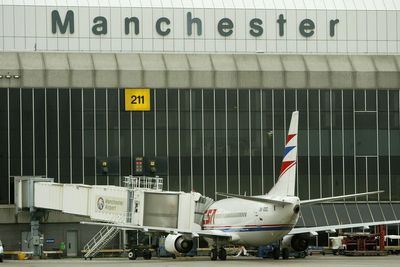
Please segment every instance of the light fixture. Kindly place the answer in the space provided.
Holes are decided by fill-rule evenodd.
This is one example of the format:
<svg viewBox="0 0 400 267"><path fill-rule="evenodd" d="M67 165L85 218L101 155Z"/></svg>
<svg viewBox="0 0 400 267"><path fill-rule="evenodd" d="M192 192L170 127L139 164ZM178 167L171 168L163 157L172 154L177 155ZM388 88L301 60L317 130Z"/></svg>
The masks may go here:
<svg viewBox="0 0 400 267"><path fill-rule="evenodd" d="M15 75L13 76L15 79L19 79L20 77L20 75Z"/></svg>
<svg viewBox="0 0 400 267"><path fill-rule="evenodd" d="M10 79L11 79L11 75L10 74L6 74L5 77L5 78Z"/></svg>
<svg viewBox="0 0 400 267"><path fill-rule="evenodd" d="M3 75L0 75L0 79L4 78L3 77Z"/></svg>

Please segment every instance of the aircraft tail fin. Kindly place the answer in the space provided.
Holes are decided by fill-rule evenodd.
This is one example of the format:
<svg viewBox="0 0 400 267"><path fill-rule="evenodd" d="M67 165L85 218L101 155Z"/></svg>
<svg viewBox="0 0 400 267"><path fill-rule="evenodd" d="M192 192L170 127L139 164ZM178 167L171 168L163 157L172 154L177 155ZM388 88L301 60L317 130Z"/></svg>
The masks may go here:
<svg viewBox="0 0 400 267"><path fill-rule="evenodd" d="M294 196L295 192L296 171L297 157L297 147L298 125L298 121L299 111L293 112L287 137L284 151L284 155L281 166L280 173L278 179L276 183L268 193L267 196Z"/></svg>

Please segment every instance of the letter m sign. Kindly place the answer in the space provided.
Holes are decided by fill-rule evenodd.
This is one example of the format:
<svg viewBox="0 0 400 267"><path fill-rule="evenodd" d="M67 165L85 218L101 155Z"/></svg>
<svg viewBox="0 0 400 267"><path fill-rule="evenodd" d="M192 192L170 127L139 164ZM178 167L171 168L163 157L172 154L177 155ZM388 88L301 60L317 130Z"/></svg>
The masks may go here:
<svg viewBox="0 0 400 267"><path fill-rule="evenodd" d="M65 17L64 22L62 21L59 13L57 10L53 10L51 14L52 26L52 34L57 33L57 26L59 29L60 33L65 34L69 26L69 31L71 34L74 33L74 14L72 10L68 10Z"/></svg>

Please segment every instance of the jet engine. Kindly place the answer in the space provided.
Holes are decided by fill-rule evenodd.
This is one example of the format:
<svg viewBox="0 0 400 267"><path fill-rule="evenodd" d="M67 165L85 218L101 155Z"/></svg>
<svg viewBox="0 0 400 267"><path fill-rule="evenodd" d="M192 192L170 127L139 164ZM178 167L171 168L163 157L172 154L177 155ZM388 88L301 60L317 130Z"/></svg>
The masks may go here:
<svg viewBox="0 0 400 267"><path fill-rule="evenodd" d="M185 238L182 234L170 234L166 237L165 242L165 249L169 252L174 254L183 253L188 253L193 247L193 241L194 240Z"/></svg>
<svg viewBox="0 0 400 267"><path fill-rule="evenodd" d="M308 246L309 242L309 234L298 234L294 235L285 235L282 241L282 246L283 248L287 248L290 250L298 251L298 252L306 250Z"/></svg>

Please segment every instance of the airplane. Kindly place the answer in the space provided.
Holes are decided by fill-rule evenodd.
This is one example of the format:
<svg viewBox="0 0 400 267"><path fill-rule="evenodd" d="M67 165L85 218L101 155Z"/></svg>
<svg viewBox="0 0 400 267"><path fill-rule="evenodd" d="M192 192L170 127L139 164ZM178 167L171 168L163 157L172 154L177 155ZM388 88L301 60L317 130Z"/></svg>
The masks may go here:
<svg viewBox="0 0 400 267"><path fill-rule="evenodd" d="M300 200L295 194L296 167L297 161L297 146L299 111L294 111L292 115L279 176L276 183L267 194L258 196L246 196L227 193L217 193L228 198L216 201L205 211L201 228L193 230L148 226L139 226L128 224L115 224L96 222L81 222L85 224L111 226L127 230L134 230L160 232L168 233L164 243L167 251L173 254L188 253L193 247L193 239L203 236L212 248L210 254L210 260L226 260L227 254L224 246L231 244L252 247L276 243L272 252L273 257L278 260L281 255L283 259L288 259L290 251L303 251L307 249L310 237L320 231L333 231L341 229L364 227L387 224L399 224L400 220L334 225L312 227L294 228L300 216L301 206L380 193L384 191L378 191L306 200Z"/></svg>

